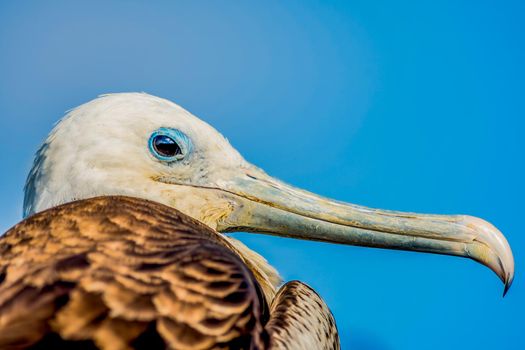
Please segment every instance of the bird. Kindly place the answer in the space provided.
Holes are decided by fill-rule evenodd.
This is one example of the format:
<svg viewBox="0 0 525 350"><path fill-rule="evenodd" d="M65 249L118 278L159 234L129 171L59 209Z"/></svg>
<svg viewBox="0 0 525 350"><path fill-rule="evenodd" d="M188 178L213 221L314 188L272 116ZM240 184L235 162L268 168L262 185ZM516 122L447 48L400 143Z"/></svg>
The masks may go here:
<svg viewBox="0 0 525 350"><path fill-rule="evenodd" d="M55 126L36 153L24 190L23 220L0 237L0 349L307 349L340 349L339 336L334 318L329 308L316 291L301 281L283 282L278 272L262 256L228 234L239 231L350 245L443 254L469 258L490 268L503 281L505 294L514 279L514 261L511 248L502 233L489 222L473 216L421 214L375 209L329 199L292 186L273 177L249 162L213 127L173 102L145 93L115 93L100 96L68 112Z"/></svg>

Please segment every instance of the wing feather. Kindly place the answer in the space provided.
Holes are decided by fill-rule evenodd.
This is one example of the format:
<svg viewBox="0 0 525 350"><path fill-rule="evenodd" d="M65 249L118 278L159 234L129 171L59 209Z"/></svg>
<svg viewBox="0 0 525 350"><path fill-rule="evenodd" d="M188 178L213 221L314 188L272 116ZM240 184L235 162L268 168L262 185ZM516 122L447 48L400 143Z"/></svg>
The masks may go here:
<svg viewBox="0 0 525 350"><path fill-rule="evenodd" d="M311 288L305 284L299 281L291 281L281 287L272 303L270 310L270 321L265 325L270 338L270 349L275 350L294 350L309 349L340 350L340 345L339 338L334 318L327 306L317 293Z"/></svg>
<svg viewBox="0 0 525 350"><path fill-rule="evenodd" d="M43 212L25 220L6 233L0 240L0 349L43 348L49 345L58 348L73 344L86 348L118 349L149 348L196 349L225 348L229 347L258 349L265 347L263 304L258 285L251 273L218 233L173 209L148 201L124 197L101 197L72 203Z"/></svg>

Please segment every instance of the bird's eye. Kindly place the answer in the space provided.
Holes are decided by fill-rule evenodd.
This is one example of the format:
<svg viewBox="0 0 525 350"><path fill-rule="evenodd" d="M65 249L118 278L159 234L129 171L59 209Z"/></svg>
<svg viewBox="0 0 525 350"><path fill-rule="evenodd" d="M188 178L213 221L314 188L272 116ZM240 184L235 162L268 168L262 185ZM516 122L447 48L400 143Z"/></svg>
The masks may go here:
<svg viewBox="0 0 525 350"><path fill-rule="evenodd" d="M181 160L186 157L191 150L191 143L188 137L183 133L177 129L165 128L161 128L151 134L149 141L150 152L158 159L162 161L171 162Z"/></svg>
<svg viewBox="0 0 525 350"><path fill-rule="evenodd" d="M179 146L173 139L168 136L164 135L157 135L152 141L154 150L160 155L164 157L173 157L182 154L182 152Z"/></svg>

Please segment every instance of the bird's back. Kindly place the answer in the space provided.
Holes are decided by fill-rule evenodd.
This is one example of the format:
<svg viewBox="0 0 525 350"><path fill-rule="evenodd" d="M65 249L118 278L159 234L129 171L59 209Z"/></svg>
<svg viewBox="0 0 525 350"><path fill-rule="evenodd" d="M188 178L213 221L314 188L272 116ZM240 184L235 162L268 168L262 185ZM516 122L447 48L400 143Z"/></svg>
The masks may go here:
<svg viewBox="0 0 525 350"><path fill-rule="evenodd" d="M339 349L339 340L333 316L321 298L309 287L298 281L289 282L282 287L269 308L253 274L227 241L215 231L172 208L150 201L127 197L106 196L74 202L37 214L21 222L0 238L0 349L11 349L178 349Z"/></svg>
<svg viewBox="0 0 525 350"><path fill-rule="evenodd" d="M264 300L260 295L257 284L250 272L214 231L175 210L152 202L124 197L100 197L55 208L27 219L6 233L0 241L0 349L24 348L31 346L38 348L99 348L110 349L147 348L203 349L228 347L241 348L265 348L264 316Z"/></svg>

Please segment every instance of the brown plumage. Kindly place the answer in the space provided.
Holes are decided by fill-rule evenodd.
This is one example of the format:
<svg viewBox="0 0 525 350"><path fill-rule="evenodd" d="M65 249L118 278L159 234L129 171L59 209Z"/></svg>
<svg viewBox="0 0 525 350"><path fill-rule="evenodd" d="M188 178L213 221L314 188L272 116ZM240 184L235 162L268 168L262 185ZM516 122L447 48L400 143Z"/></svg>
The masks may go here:
<svg viewBox="0 0 525 350"><path fill-rule="evenodd" d="M297 281L282 286L269 308L254 276L225 238L210 228L170 207L141 199L108 196L79 201L57 207L28 218L8 231L0 240L0 349L131 349L224 349L293 349L314 348L339 349L339 342L333 317L324 303L312 289Z"/></svg>

